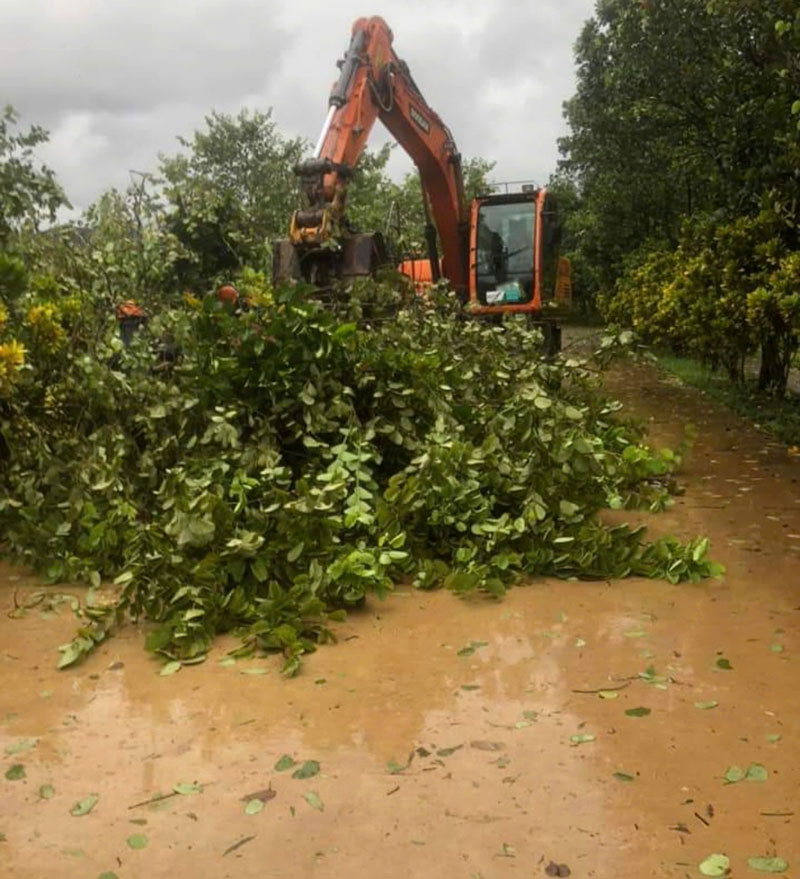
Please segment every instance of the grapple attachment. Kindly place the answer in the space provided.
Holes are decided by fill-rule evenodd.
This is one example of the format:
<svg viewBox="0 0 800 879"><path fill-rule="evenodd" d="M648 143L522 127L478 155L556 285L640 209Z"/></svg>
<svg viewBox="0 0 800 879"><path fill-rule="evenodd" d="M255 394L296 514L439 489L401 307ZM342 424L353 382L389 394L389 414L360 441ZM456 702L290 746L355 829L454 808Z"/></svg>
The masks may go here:
<svg viewBox="0 0 800 879"><path fill-rule="evenodd" d="M273 244L273 283L278 284L291 280L302 280L319 287L326 287L337 281L372 275L388 261L383 236L379 233L360 233L346 236L336 243L332 241L325 247L296 245L290 238L276 240Z"/></svg>

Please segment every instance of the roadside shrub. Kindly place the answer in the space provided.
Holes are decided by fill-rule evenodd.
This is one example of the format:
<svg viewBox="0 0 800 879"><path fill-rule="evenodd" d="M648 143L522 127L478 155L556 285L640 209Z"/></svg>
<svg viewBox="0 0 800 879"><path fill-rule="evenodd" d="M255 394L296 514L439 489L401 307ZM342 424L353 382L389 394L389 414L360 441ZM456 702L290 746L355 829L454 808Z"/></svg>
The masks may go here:
<svg viewBox="0 0 800 879"><path fill-rule="evenodd" d="M744 381L746 359L760 348L762 357L760 388L784 393L789 365L798 342L798 255L787 251L777 219L765 211L756 217L741 217L723 224L710 218L688 221L676 249L645 250L630 262L611 295L601 300L605 318L620 325L633 327L646 342L671 349L676 354L692 356L714 369L724 369L732 380Z"/></svg>

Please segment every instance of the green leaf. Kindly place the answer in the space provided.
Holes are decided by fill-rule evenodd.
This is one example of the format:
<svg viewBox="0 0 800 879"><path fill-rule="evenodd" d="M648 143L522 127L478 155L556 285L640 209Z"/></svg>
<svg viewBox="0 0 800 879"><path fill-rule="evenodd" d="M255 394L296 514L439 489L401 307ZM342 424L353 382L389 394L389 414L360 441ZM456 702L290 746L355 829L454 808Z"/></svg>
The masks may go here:
<svg viewBox="0 0 800 879"><path fill-rule="evenodd" d="M784 645L778 642L770 644L770 651L776 653L780 653L784 651Z"/></svg>
<svg viewBox="0 0 800 879"><path fill-rule="evenodd" d="M6 746L5 751L6 755L10 756L18 754L35 747L38 742L38 738L32 737L27 738L23 738Z"/></svg>
<svg viewBox="0 0 800 879"><path fill-rule="evenodd" d="M282 772L294 767L296 765L296 761L288 754L284 754L279 759L274 766L275 771Z"/></svg>
<svg viewBox="0 0 800 879"><path fill-rule="evenodd" d="M613 777L618 780L624 782L633 782L635 779L635 777L625 772L618 771L613 773Z"/></svg>
<svg viewBox="0 0 800 879"><path fill-rule="evenodd" d="M715 853L710 855L699 864L699 870L704 876L711 877L725 877L729 871L730 865L729 858L723 854L719 854Z"/></svg>
<svg viewBox="0 0 800 879"><path fill-rule="evenodd" d="M463 747L463 745L456 745L458 746L449 747L438 749L436 753L438 757L448 757Z"/></svg>
<svg viewBox="0 0 800 879"><path fill-rule="evenodd" d="M723 657L721 657L716 660L716 667L721 670L732 670L733 667L728 659Z"/></svg>
<svg viewBox="0 0 800 879"><path fill-rule="evenodd" d="M768 780L768 771L762 764L754 763L748 766L744 780L758 782L764 782Z"/></svg>
<svg viewBox="0 0 800 879"><path fill-rule="evenodd" d="M179 661L171 661L164 665L160 672L160 676L168 676L174 674L180 670L183 664Z"/></svg>
<svg viewBox="0 0 800 879"><path fill-rule="evenodd" d="M316 792L311 791L303 794L305 799L311 807L319 811L324 811L324 805Z"/></svg>
<svg viewBox="0 0 800 879"><path fill-rule="evenodd" d="M598 698L602 700L613 700L619 698L619 692L615 690L600 690L597 694Z"/></svg>
<svg viewBox="0 0 800 879"><path fill-rule="evenodd" d="M632 717L643 717L651 714L651 708L643 707L638 707L625 710L625 715Z"/></svg>
<svg viewBox="0 0 800 879"><path fill-rule="evenodd" d="M129 847L134 850L141 850L147 847L149 841L146 835L142 834L134 834L127 837L126 842Z"/></svg>
<svg viewBox="0 0 800 879"><path fill-rule="evenodd" d="M55 791L54 787L50 784L44 784L40 786L38 793L41 799L51 799L55 795Z"/></svg>
<svg viewBox="0 0 800 879"><path fill-rule="evenodd" d="M647 631L640 629L631 629L623 632L624 636L628 638L642 638L647 636Z"/></svg>
<svg viewBox="0 0 800 879"><path fill-rule="evenodd" d="M741 781L745 778L745 770L736 765L731 765L726 771L723 778L729 783L737 783Z"/></svg>
<svg viewBox="0 0 800 879"><path fill-rule="evenodd" d="M5 778L10 781L23 780L26 776L25 769L23 764L13 764L5 773Z"/></svg>
<svg viewBox="0 0 800 879"><path fill-rule="evenodd" d="M98 876L98 879L119 879L118 875L112 871L105 871Z"/></svg>
<svg viewBox="0 0 800 879"><path fill-rule="evenodd" d="M757 857L752 857L748 859L748 865L755 870L768 873L783 873L789 870L789 864L785 859L778 857L759 856Z"/></svg>
<svg viewBox="0 0 800 879"><path fill-rule="evenodd" d="M698 709L705 710L709 710L718 707L719 703L715 700L710 700L706 701L698 701L694 702L694 706Z"/></svg>
<svg viewBox="0 0 800 879"><path fill-rule="evenodd" d="M287 554L287 561L291 563L296 561L302 553L304 548L304 541L299 541L301 542L296 543Z"/></svg>
<svg viewBox="0 0 800 879"><path fill-rule="evenodd" d="M575 745L578 745L595 741L595 736L592 734L575 734L570 737L570 741Z"/></svg>
<svg viewBox="0 0 800 879"><path fill-rule="evenodd" d="M90 795L74 804L70 811L70 814L75 817L81 817L91 812L99 800L99 794L90 794Z"/></svg>
<svg viewBox="0 0 800 879"><path fill-rule="evenodd" d="M782 736L779 734L766 734L765 739L770 743L777 743L781 740Z"/></svg>
<svg viewBox="0 0 800 879"><path fill-rule="evenodd" d="M307 760L302 764L300 768L293 772L292 777L299 779L306 779L316 776L320 771L320 763L314 760Z"/></svg>
<svg viewBox="0 0 800 879"><path fill-rule="evenodd" d="M173 791L176 793L184 796L198 794L203 791L203 785L195 782L196 783L180 783L173 786Z"/></svg>
<svg viewBox="0 0 800 879"><path fill-rule="evenodd" d="M249 799L244 808L245 815L254 815L260 813L264 807L264 803L260 798Z"/></svg>

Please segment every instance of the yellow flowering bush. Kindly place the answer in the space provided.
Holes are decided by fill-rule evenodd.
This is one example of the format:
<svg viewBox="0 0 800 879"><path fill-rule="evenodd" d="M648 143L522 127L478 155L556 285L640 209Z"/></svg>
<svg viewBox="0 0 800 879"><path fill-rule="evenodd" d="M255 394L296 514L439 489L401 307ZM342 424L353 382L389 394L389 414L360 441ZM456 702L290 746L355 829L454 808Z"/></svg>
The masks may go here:
<svg viewBox="0 0 800 879"><path fill-rule="evenodd" d="M0 345L0 396L8 396L18 376L20 368L24 365L26 352L24 346L16 340L12 340Z"/></svg>
<svg viewBox="0 0 800 879"><path fill-rule="evenodd" d="M600 299L601 310L608 321L634 328L645 341L696 357L713 368L724 368L734 381L744 380L746 359L760 348L762 357L761 387L781 392L785 389L788 364L797 345L800 328L800 254L787 253L775 216L765 213L755 217L741 217L724 224L699 219L687 224L676 249L656 249L644 252L630 262L611 294Z"/></svg>
<svg viewBox="0 0 800 879"><path fill-rule="evenodd" d="M28 311L26 320L31 332L32 339L41 350L47 353L52 353L58 350L66 340L66 332L60 321L60 313L57 307L52 303L32 306Z"/></svg>

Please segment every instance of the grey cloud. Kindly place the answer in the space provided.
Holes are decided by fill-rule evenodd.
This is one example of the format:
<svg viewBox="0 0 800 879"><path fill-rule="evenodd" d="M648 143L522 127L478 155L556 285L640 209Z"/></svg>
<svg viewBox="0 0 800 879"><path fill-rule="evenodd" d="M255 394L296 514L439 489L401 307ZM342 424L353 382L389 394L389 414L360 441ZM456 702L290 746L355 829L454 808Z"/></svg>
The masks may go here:
<svg viewBox="0 0 800 879"><path fill-rule="evenodd" d="M153 170L159 152L174 152L177 134L188 135L211 109L236 113L241 107L272 109L284 133L314 141L325 114L329 87L336 74L335 62L347 46L352 21L364 13L363 0L277 2L273 0L137 0L8 0L0 6L0 80L6 87L0 99L17 105L28 122L38 122L51 129L52 142L41 154L56 171L75 204L83 207L110 185L125 186L129 169ZM556 138L562 133L561 102L573 92L572 46L584 19L592 13L593 0L540 0L520 3L509 0L372 0L370 11L384 16L394 32L396 52L407 61L427 100L451 128L463 154L496 160L498 179L533 178L543 182L556 165ZM397 176L411 169L411 161L396 149L389 168ZM377 146L389 139L378 125L370 143Z"/></svg>
<svg viewBox="0 0 800 879"><path fill-rule="evenodd" d="M291 36L276 26L267 6L244 0L221 3L176 4L148 2L134 3L63 3L64 13L54 14L59 4L28 2L0 15L1 31L0 76L14 101L29 114L35 112L49 120L68 111L132 112L146 110L162 103L189 101L207 107L242 96L243 86L258 87L270 67L291 45Z"/></svg>

